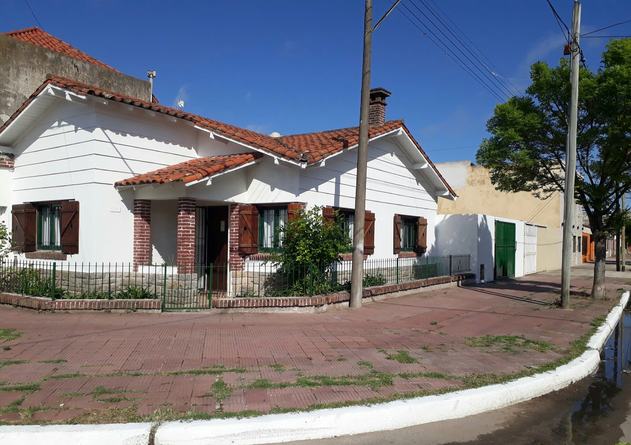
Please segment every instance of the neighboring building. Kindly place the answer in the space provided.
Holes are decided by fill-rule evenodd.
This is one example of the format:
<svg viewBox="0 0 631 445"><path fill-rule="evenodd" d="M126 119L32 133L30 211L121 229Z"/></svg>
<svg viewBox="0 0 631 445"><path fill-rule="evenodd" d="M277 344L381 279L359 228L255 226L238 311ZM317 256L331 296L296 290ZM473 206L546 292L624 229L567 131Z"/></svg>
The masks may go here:
<svg viewBox="0 0 631 445"><path fill-rule="evenodd" d="M35 27L0 34L0 106L0 123L5 122L45 79L48 74L71 79L125 95L151 101L151 86L149 82L129 76L75 48L47 32Z"/></svg>
<svg viewBox="0 0 631 445"><path fill-rule="evenodd" d="M194 264L229 264L232 270L242 269L247 262L264 259L267 252L280 246L276 230L304 206L324 206L325 216L337 209L351 222L354 208L357 128L276 137L268 136L175 109L54 76L43 83L0 129L0 144L14 156L15 167L9 178L13 239L21 257L84 262L128 262L137 267L154 263L176 263L180 272L190 271ZM433 251L437 198L453 199L456 195L401 120L385 121L387 90L371 90L371 111L366 210L366 254L378 257L414 257Z"/></svg>
<svg viewBox="0 0 631 445"><path fill-rule="evenodd" d="M0 125L7 120L46 79L48 75L57 75L144 100L152 100L150 82L129 76L79 50L38 28L28 28L22 30L4 33L0 33ZM13 152L0 146L0 222L7 223L10 187L9 180L13 166Z"/></svg>
<svg viewBox="0 0 631 445"><path fill-rule="evenodd" d="M441 222L438 229L441 233L443 223L453 233L463 230L472 236L476 235L482 241L473 254L479 258L478 264L472 261L479 275L479 265L484 264L486 281L496 276L518 276L541 271L557 270L561 267L563 206L563 193L552 193L547 199L540 199L528 192L510 193L498 191L492 183L488 169L467 161L437 163L438 168L459 196L457 200L447 200L439 199L438 212L441 221L451 220L449 224ZM584 234L591 234L582 207L577 203L573 228L574 265L582 262L583 238ZM499 248L496 238L496 221L509 224L499 224L500 230L509 230L509 244ZM512 263L507 271L501 265L499 272L497 266L498 261ZM472 215L473 221L463 217L454 219L452 215ZM466 225L475 224L474 228L458 228L461 223ZM445 238L441 237L441 241L448 244ZM515 256L509 253L512 248ZM588 247L591 240L586 240ZM483 246L482 240L488 244ZM501 252L498 257L496 251Z"/></svg>

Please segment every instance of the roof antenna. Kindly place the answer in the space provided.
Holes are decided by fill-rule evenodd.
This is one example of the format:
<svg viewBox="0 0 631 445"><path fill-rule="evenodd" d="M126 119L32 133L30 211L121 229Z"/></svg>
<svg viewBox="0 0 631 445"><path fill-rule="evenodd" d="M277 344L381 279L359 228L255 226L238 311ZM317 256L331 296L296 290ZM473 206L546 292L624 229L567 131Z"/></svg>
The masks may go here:
<svg viewBox="0 0 631 445"><path fill-rule="evenodd" d="M150 96L149 100L151 103L153 96L153 87L154 79L157 75L157 72L154 70L151 70L147 71L147 78L149 79L150 87Z"/></svg>

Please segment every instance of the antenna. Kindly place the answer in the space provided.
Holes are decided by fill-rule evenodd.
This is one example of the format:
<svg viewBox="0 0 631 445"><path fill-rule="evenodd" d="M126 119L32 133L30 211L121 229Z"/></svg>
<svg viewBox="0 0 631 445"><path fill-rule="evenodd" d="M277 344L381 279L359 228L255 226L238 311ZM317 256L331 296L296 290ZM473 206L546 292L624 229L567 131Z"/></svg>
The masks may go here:
<svg viewBox="0 0 631 445"><path fill-rule="evenodd" d="M185 104L185 103L183 99L179 99L177 102L177 106L179 109L183 109Z"/></svg>

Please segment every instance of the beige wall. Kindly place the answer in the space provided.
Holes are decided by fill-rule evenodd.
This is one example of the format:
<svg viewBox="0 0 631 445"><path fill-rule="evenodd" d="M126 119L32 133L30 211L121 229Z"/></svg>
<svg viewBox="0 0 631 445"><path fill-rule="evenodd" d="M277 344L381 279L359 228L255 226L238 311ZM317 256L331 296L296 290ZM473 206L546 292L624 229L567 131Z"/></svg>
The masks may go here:
<svg viewBox="0 0 631 445"><path fill-rule="evenodd" d="M527 192L512 193L499 191L493 186L488 170L482 166L472 165L469 161L438 163L437 167L459 196L456 200L438 199L438 214L483 214L523 221L539 226L537 232L537 271L554 270L560 269L561 265L562 230L561 224L562 218L562 194L557 192L544 200L538 198Z"/></svg>

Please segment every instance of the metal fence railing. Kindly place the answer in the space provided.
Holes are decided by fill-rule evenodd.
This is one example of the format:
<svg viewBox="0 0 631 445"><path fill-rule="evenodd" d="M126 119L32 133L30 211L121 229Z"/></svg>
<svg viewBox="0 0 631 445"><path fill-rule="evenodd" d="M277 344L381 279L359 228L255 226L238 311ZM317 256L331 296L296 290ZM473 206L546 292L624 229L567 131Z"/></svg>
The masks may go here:
<svg viewBox="0 0 631 445"><path fill-rule="evenodd" d="M164 309L200 309L212 307L212 298L224 296L237 297L273 297L324 294L349 289L351 276L351 261L345 261L319 266L289 267L270 261L246 261L242 268L232 268L226 264L218 265L214 264L189 266L185 269L165 264L134 267L131 263L74 263L51 261L12 260L0 263L0 291L59 299L161 299ZM394 284L439 276L453 275L470 271L470 255L454 255L437 257L428 256L411 258L371 258L364 261L364 285L368 287L387 284Z"/></svg>

